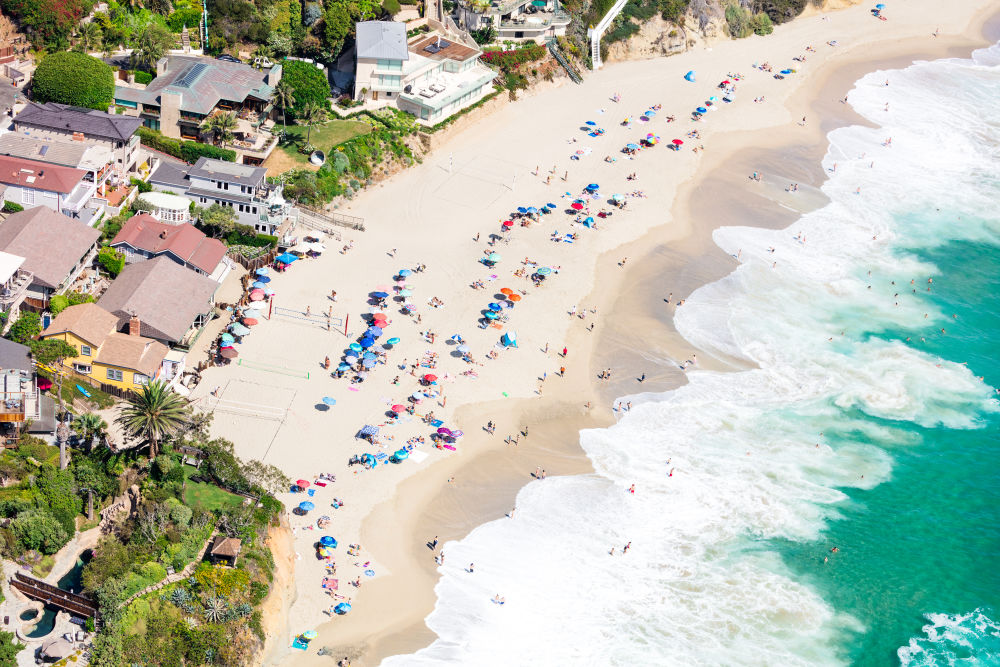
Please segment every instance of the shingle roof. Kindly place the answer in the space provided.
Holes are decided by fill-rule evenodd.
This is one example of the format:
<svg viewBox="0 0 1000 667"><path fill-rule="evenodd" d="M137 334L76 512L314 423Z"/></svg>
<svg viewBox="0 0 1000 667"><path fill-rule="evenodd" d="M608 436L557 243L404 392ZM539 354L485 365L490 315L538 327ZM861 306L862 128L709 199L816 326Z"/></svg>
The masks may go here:
<svg viewBox="0 0 1000 667"><path fill-rule="evenodd" d="M212 545L211 550L212 555L236 558L239 553L241 546L241 540L235 538L220 536L216 537Z"/></svg>
<svg viewBox="0 0 1000 667"><path fill-rule="evenodd" d="M169 349L165 344L152 339L113 331L101 344L95 359L99 363L138 371L143 374L151 377L155 375Z"/></svg>
<svg viewBox="0 0 1000 667"><path fill-rule="evenodd" d="M99 347L106 337L118 327L118 318L95 303L91 302L68 307L59 313L42 334L42 338L68 332L73 334L89 343L95 347Z"/></svg>
<svg viewBox="0 0 1000 667"><path fill-rule="evenodd" d="M358 58L375 58L401 60L409 60L406 39L406 29L403 23L380 21L368 21L356 23L356 50Z"/></svg>
<svg viewBox="0 0 1000 667"><path fill-rule="evenodd" d="M67 167L99 169L112 160L112 153L107 147L85 142L51 140L11 133L0 136L0 155L24 158Z"/></svg>
<svg viewBox="0 0 1000 667"><path fill-rule="evenodd" d="M33 367L29 355L30 351L30 347L4 339L0 339L0 370L15 369L27 371L31 371Z"/></svg>
<svg viewBox="0 0 1000 667"><path fill-rule="evenodd" d="M273 88L264 82L266 74L245 64L205 58L182 56L167 56L167 71L153 80L145 89L117 86L115 92L116 99L152 104L161 104L163 91L181 94L180 110L207 115L222 99L241 103L249 96L266 101L270 99Z"/></svg>
<svg viewBox="0 0 1000 667"><path fill-rule="evenodd" d="M148 182L153 185L171 186L182 189L186 189L190 183L187 175L190 167L187 165L177 165L161 159L159 165L151 175Z"/></svg>
<svg viewBox="0 0 1000 667"><path fill-rule="evenodd" d="M221 241L209 238L201 231L189 224L172 225L160 222L147 213L132 216L124 225L111 243L112 247L117 247L123 244L155 254L169 253L211 275L226 253L226 247Z"/></svg>
<svg viewBox="0 0 1000 667"><path fill-rule="evenodd" d="M87 136L98 137L118 141L127 141L143 123L139 118L120 115L115 115L91 109L87 109L51 102L44 104L29 102L26 108L15 117L15 124L21 123L32 126L64 132L80 132Z"/></svg>
<svg viewBox="0 0 1000 667"><path fill-rule="evenodd" d="M83 170L14 157L0 155L0 183L65 194L70 193L87 173Z"/></svg>
<svg viewBox="0 0 1000 667"><path fill-rule="evenodd" d="M40 206L10 215L0 226L0 250L24 257L23 269L34 273L34 282L50 289L58 287L93 246L101 235L100 231L45 207Z"/></svg>
<svg viewBox="0 0 1000 667"><path fill-rule="evenodd" d="M189 169L188 174L191 178L196 177L210 179L251 186L259 186L264 180L267 173L266 168L240 164L216 159L211 159L201 156L196 163Z"/></svg>
<svg viewBox="0 0 1000 667"><path fill-rule="evenodd" d="M97 303L117 316L119 328L128 322L133 313L141 320L141 335L161 340L175 342L180 341L199 315L206 314L212 310L212 298L219 284L213 280L183 267L166 257L161 256L150 260L127 265Z"/></svg>

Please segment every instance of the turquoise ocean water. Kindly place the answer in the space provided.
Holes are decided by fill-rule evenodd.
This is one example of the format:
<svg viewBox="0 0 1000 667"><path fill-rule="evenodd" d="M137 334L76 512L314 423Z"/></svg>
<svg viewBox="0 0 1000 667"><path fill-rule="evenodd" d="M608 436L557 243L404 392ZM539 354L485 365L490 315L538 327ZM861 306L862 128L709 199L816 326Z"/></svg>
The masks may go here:
<svg viewBox="0 0 1000 667"><path fill-rule="evenodd" d="M475 578L458 567L442 568L437 607L426 620L440 639L416 654L389 658L389 665L977 665L1000 665L1000 463L1000 403L995 387L1000 386L1000 47L994 46L965 59L941 60L864 76L850 93L850 104L871 123L830 132L823 189L831 202L780 231L731 226L715 231L714 241L742 262L734 273L696 291L674 317L679 332L702 351L746 360L751 370L721 373L691 369L687 386L665 393L632 396L633 408L610 428L581 432L581 444L595 466L592 475L549 478L520 490L515 518L486 523L461 541L444 545L451 562L476 562ZM490 602L497 592L507 598L503 608Z"/></svg>

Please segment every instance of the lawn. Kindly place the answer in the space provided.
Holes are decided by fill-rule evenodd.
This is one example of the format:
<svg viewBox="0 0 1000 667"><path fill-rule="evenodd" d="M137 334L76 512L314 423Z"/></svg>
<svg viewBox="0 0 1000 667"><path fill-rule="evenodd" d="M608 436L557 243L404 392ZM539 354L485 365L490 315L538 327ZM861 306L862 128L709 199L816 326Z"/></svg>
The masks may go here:
<svg viewBox="0 0 1000 667"><path fill-rule="evenodd" d="M309 141L319 149L327 153L335 146L354 137L371 132L371 126L365 122L345 120L331 120L322 125L313 126ZM299 148L305 144L308 128L300 125L289 125L286 130L290 140L279 144L279 150L299 166L309 165L308 155L299 152ZM277 125L273 131L280 131Z"/></svg>
<svg viewBox="0 0 1000 667"><path fill-rule="evenodd" d="M191 466L185 466L184 469L186 481L184 497L185 503L192 507L208 511L239 507L244 501L243 497L231 493L212 484L201 482L193 482L189 480L192 475L196 475L199 471Z"/></svg>

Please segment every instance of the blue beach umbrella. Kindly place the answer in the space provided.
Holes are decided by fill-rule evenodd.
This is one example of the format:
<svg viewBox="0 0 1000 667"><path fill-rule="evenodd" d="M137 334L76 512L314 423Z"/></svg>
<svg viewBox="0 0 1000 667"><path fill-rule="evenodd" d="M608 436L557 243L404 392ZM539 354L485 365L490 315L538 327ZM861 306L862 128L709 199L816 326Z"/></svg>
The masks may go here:
<svg viewBox="0 0 1000 667"><path fill-rule="evenodd" d="M337 604L334 608L334 612L340 615L344 615L348 613L351 609L351 604L344 602Z"/></svg>
<svg viewBox="0 0 1000 667"><path fill-rule="evenodd" d="M320 538L320 544L324 546L336 548L338 543L337 543L336 539L331 536L324 536Z"/></svg>
<svg viewBox="0 0 1000 667"><path fill-rule="evenodd" d="M690 82L694 82L696 76L694 71L689 71L684 75L684 79Z"/></svg>
<svg viewBox="0 0 1000 667"><path fill-rule="evenodd" d="M398 275L405 278L411 275L412 271L408 269L403 269L398 272Z"/></svg>
<svg viewBox="0 0 1000 667"><path fill-rule="evenodd" d="M644 115L648 117L654 117L656 114L656 112L652 110L649 110L645 112Z"/></svg>
<svg viewBox="0 0 1000 667"><path fill-rule="evenodd" d="M540 267L536 272L537 274L545 276L551 274L552 270L548 267Z"/></svg>
<svg viewBox="0 0 1000 667"><path fill-rule="evenodd" d="M791 74L793 70L789 69L785 69L780 71L780 73L784 75Z"/></svg>
<svg viewBox="0 0 1000 667"><path fill-rule="evenodd" d="M310 501L304 501L298 505L299 509L303 511L312 511L315 507L314 503Z"/></svg>
<svg viewBox="0 0 1000 667"><path fill-rule="evenodd" d="M373 360L377 358L377 355L373 352L367 351L363 354L362 358L366 360L372 359Z"/></svg>
<svg viewBox="0 0 1000 667"><path fill-rule="evenodd" d="M408 451L404 449L401 449L394 452L393 456L397 461L401 461L407 459L409 455Z"/></svg>
<svg viewBox="0 0 1000 667"><path fill-rule="evenodd" d="M267 283L271 282L271 278L267 275L257 276L257 281L261 283L267 284Z"/></svg>
<svg viewBox="0 0 1000 667"><path fill-rule="evenodd" d="M363 368L368 369L374 368L377 363L375 359L369 359L367 358L362 361Z"/></svg>
<svg viewBox="0 0 1000 667"><path fill-rule="evenodd" d="M488 308L493 311L499 311L503 308L497 303L490 303L489 305L488 303Z"/></svg>
<svg viewBox="0 0 1000 667"><path fill-rule="evenodd" d="M346 363L342 363L338 365L337 369L338 371L342 371L351 370L351 366Z"/></svg>
<svg viewBox="0 0 1000 667"><path fill-rule="evenodd" d="M265 283L259 280L257 281L256 281L252 284L253 288L258 289L263 289L267 286L266 285Z"/></svg>
<svg viewBox="0 0 1000 667"><path fill-rule="evenodd" d="M380 327L376 326L372 326L365 332L372 337L377 338L382 335L383 331Z"/></svg>
<svg viewBox="0 0 1000 667"><path fill-rule="evenodd" d="M528 210L527 208L522 206L517 208L517 212L524 214L528 212Z"/></svg>
<svg viewBox="0 0 1000 667"><path fill-rule="evenodd" d="M585 124L589 126L596 126L596 122L592 121L586 121L586 123Z"/></svg>
<svg viewBox="0 0 1000 667"><path fill-rule="evenodd" d="M269 274L269 268L267 267L261 267L263 268L259 268L255 271L256 275L261 276L265 276Z"/></svg>
<svg viewBox="0 0 1000 667"><path fill-rule="evenodd" d="M223 333L221 337L221 341L224 343L230 343L234 342L235 338L232 334L227 332L228 333Z"/></svg>
<svg viewBox="0 0 1000 667"><path fill-rule="evenodd" d="M704 107L697 107L696 111L703 114L706 113L707 113L707 109Z"/></svg>
<svg viewBox="0 0 1000 667"><path fill-rule="evenodd" d="M336 405L337 402L335 398L329 397L323 397L322 402L326 405L331 406Z"/></svg>
<svg viewBox="0 0 1000 667"><path fill-rule="evenodd" d="M877 4L875 6L876 9L881 10L885 8L885 5L881 3Z"/></svg>
<svg viewBox="0 0 1000 667"><path fill-rule="evenodd" d="M373 338L366 336L359 341L360 346L364 349L366 349L374 345L375 341Z"/></svg>
<svg viewBox="0 0 1000 667"><path fill-rule="evenodd" d="M492 262L499 262L502 258L502 256L498 253L492 253L488 256L488 260Z"/></svg>
<svg viewBox="0 0 1000 667"><path fill-rule="evenodd" d="M547 208L552 209L556 209L557 207L557 205L553 203L547 203L546 206Z"/></svg>
<svg viewBox="0 0 1000 667"><path fill-rule="evenodd" d="M390 295L389 294L381 291L371 292L371 296L381 299L386 298Z"/></svg>
<svg viewBox="0 0 1000 667"><path fill-rule="evenodd" d="M274 259L279 262L285 264L290 264L299 259L296 255L287 252L279 255Z"/></svg>
<svg viewBox="0 0 1000 667"><path fill-rule="evenodd" d="M396 337L392 337L386 341L387 344L394 345L399 343L400 342L400 338Z"/></svg>
<svg viewBox="0 0 1000 667"><path fill-rule="evenodd" d="M484 313L484 317L487 319L492 320L498 319L499 315L496 312L492 311L488 311Z"/></svg>
<svg viewBox="0 0 1000 667"><path fill-rule="evenodd" d="M588 185L586 189L592 191L598 190L600 186L598 185L600 184L592 183Z"/></svg>
<svg viewBox="0 0 1000 667"><path fill-rule="evenodd" d="M238 336L244 336L250 334L250 329L247 327L239 323L234 323L229 326L229 330L233 335Z"/></svg>
<svg viewBox="0 0 1000 667"><path fill-rule="evenodd" d="M361 345L358 343L354 342L349 345L350 349L356 352L360 352L362 349Z"/></svg>
<svg viewBox="0 0 1000 667"><path fill-rule="evenodd" d="M584 221L584 223L589 225L593 223L594 222L594 218L592 217L587 217Z"/></svg>
<svg viewBox="0 0 1000 667"><path fill-rule="evenodd" d="M637 144L633 143L628 143L625 147L631 150L637 150L641 147Z"/></svg>
<svg viewBox="0 0 1000 667"><path fill-rule="evenodd" d="M527 212L530 213L538 213L538 209L535 207L528 207Z"/></svg>

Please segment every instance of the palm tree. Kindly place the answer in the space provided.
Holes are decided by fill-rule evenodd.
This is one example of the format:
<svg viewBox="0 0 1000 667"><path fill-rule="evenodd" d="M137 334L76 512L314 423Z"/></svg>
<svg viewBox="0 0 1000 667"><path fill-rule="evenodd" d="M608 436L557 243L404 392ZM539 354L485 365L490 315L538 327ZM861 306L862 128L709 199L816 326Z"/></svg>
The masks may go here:
<svg viewBox="0 0 1000 667"><path fill-rule="evenodd" d="M140 394L130 396L127 406L123 408L116 422L122 426L128 436L148 440L151 460L157 456L159 449L159 443L163 438L172 436L182 428L187 418L187 403L184 398L173 392L162 380L154 380L143 386Z"/></svg>
<svg viewBox="0 0 1000 667"><path fill-rule="evenodd" d="M286 124L287 108L294 105L295 101L293 88L287 81L282 80L277 83L274 89L272 96L272 102L282 110L283 130L284 135L287 129Z"/></svg>
<svg viewBox="0 0 1000 667"><path fill-rule="evenodd" d="M310 145L311 130L313 126L327 119L327 113L324 108L314 102L308 102L305 106L301 115L297 120L299 124L307 126L307 135L306 144L304 148L308 150Z"/></svg>
<svg viewBox="0 0 1000 667"><path fill-rule="evenodd" d="M221 112L208 117L200 126L203 131L213 133L216 144L222 144L232 141L233 137L233 131L237 126L237 120L234 113Z"/></svg>
<svg viewBox="0 0 1000 667"><path fill-rule="evenodd" d="M85 51L93 51L101 49L103 32L97 23L91 21L80 26L79 35L80 42L83 46Z"/></svg>
<svg viewBox="0 0 1000 667"><path fill-rule="evenodd" d="M98 414L91 412L79 416L73 423L71 428L86 445L88 451L92 449L95 438L100 438L107 432L108 426L107 422Z"/></svg>
<svg viewBox="0 0 1000 667"><path fill-rule="evenodd" d="M139 37L135 48L132 54L133 66L152 71L157 62L174 43L173 35L164 27L154 22L145 27Z"/></svg>

